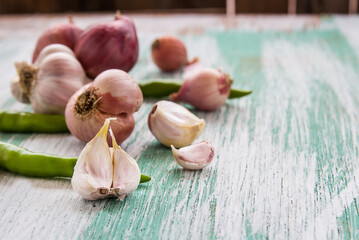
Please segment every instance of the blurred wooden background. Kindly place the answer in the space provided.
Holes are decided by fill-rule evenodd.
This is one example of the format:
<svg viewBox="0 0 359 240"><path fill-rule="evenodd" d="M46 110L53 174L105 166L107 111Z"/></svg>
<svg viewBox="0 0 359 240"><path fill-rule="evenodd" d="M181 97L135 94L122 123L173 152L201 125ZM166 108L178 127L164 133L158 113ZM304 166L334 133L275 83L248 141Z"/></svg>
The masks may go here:
<svg viewBox="0 0 359 240"><path fill-rule="evenodd" d="M0 0L0 14L25 13L46 13L69 12L112 11L119 8L123 11L147 11L151 12L162 11L177 11L181 12L185 11L200 12L217 12L221 13L226 11L226 0L161 0L96 0ZM355 13L359 13L358 0L235 0L235 8L237 13L288 13L288 4L294 4L295 13L305 14L320 13L340 13L347 14L348 12ZM350 7L353 10L349 11Z"/></svg>

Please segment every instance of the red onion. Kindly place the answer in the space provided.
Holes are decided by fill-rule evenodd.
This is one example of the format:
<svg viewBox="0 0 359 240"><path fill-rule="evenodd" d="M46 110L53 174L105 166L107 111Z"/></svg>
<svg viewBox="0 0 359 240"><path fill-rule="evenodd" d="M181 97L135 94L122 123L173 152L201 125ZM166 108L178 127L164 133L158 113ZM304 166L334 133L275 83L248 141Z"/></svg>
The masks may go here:
<svg viewBox="0 0 359 240"><path fill-rule="evenodd" d="M74 49L75 43L79 37L83 30L76 26L73 22L71 17L69 17L69 23L62 23L52 26L44 31L39 38L36 45L33 55L32 59L32 63L34 63L42 49L47 46L55 43L62 44L68 47L72 50Z"/></svg>
<svg viewBox="0 0 359 240"><path fill-rule="evenodd" d="M197 68L185 74L185 79L179 91L170 95L170 99L173 101L183 101L188 103L200 110L210 111L215 110L224 105L230 94L231 85L233 81L228 74L223 73L218 70L207 68Z"/></svg>
<svg viewBox="0 0 359 240"><path fill-rule="evenodd" d="M86 85L75 93L70 99L66 107L65 116L67 125L70 131L75 137L84 142L87 142L94 138L103 125L106 118L116 118L116 120L111 121L110 125L117 142L121 143L130 136L134 128L135 122L132 114L141 107L143 100L142 92L137 83L132 77L125 72L120 70L112 69L104 72L97 76L93 82ZM110 136L106 137L110 146L112 141Z"/></svg>
<svg viewBox="0 0 359 240"><path fill-rule="evenodd" d="M94 78L102 72L108 69L120 69L127 72L130 71L138 59L139 49L136 31L133 21L129 18L121 15L117 13L114 21L100 24L91 27L82 34L75 47L75 53L89 77Z"/></svg>
<svg viewBox="0 0 359 240"><path fill-rule="evenodd" d="M187 58L187 51L185 46L181 40L176 37L167 35L169 36L164 36L156 39L152 44L151 48L152 58L155 64L163 71L169 72L179 70L180 68L198 61L198 57L189 62Z"/></svg>

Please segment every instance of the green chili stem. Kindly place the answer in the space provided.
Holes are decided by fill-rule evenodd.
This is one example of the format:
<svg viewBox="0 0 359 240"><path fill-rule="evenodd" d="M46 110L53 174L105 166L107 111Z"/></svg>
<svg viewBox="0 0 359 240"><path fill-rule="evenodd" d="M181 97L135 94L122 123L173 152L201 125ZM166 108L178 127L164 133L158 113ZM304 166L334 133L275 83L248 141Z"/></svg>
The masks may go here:
<svg viewBox="0 0 359 240"><path fill-rule="evenodd" d="M0 168L7 170L11 172L27 176L34 177L72 177L74 169L77 159L76 157L64 157L55 155L39 153L35 153L20 147L4 142L0 142ZM151 181L151 177L145 175L141 175L140 183Z"/></svg>
<svg viewBox="0 0 359 240"><path fill-rule="evenodd" d="M31 133L65 133L69 131L66 124L64 115L54 115L23 112L0 111L0 131L5 132Z"/></svg>
<svg viewBox="0 0 359 240"><path fill-rule="evenodd" d="M139 83L139 85L142 91L144 97L159 98L164 97L168 97L171 93L178 92L180 88L182 85L182 81L178 80L154 80L147 82L143 83ZM239 98L248 95L252 93L252 91L248 91L236 89L234 89L232 87L229 98Z"/></svg>

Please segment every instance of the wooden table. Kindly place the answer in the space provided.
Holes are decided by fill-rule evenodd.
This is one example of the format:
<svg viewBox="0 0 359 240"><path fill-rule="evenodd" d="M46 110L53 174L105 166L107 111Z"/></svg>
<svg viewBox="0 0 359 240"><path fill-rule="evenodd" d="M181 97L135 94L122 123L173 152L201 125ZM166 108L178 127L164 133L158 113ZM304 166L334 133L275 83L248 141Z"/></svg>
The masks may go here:
<svg viewBox="0 0 359 240"><path fill-rule="evenodd" d="M206 121L206 129L198 140L207 139L215 148L215 158L212 164L201 171L184 171L173 160L171 151L158 143L147 128L147 116L155 100L146 99L139 112L135 114L136 126L132 135L121 146L137 160L142 172L152 176L152 182L142 185L123 202L112 199L97 201L86 201L73 191L69 179L49 179L31 178L0 171L0 239L231 239L247 238L252 239L339 239L359 238L358 196L359 164L359 18L355 16L308 16L304 17L286 16L242 16L230 19L217 15L131 15L136 23L140 44L140 59L131 73L136 80L143 81L154 78L180 78L182 73L162 74L150 60L150 45L155 37L165 34L175 34L182 38L187 46L190 57L199 56L203 65L216 68L220 67L235 79L234 87L253 90L253 94L242 99L232 100L215 112L193 112ZM65 20L65 15L0 16L0 71L2 75L0 83L0 108L31 111L31 107L14 101L9 89L10 80L15 74L14 61L30 60L36 39L46 27ZM36 151L77 157L84 145L69 134L1 134L0 139ZM112 14L74 15L75 22L83 28L97 22L111 20Z"/></svg>

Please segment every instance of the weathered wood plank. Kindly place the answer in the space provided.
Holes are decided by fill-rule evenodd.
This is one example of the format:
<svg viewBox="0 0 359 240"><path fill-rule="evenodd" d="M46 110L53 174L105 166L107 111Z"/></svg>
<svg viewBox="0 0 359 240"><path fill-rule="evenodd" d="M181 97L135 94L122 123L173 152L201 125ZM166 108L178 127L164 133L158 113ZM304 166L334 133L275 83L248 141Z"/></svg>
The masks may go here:
<svg viewBox="0 0 359 240"><path fill-rule="evenodd" d="M73 238L98 239L115 238L134 239L234 239L243 238L268 239L358 238L359 220L357 199L359 195L358 181L359 101L358 93L359 67L359 33L355 31L359 23L359 17L238 17L229 21L220 16L168 15L163 16L135 15L140 41L140 60L131 73L138 82L160 77L181 78L180 72L173 75L160 73L152 62L149 53L151 41L157 36L166 33L179 35L187 44L190 57L199 56L203 65L221 68L233 75L235 87L254 90L249 97L228 101L225 107L210 113L193 111L200 117L205 119L207 128L199 140L206 139L212 143L216 151L214 163L200 172L184 171L173 162L170 150L158 144L147 128L147 115L156 100L146 100L139 112L135 114L136 126L133 134L121 146L137 160L142 172L152 176L152 182L141 186L123 202L110 199L94 202L82 200L71 188L70 181L65 179L38 179L23 177L0 171L0 232L4 239L66 239ZM62 20L63 16L0 17L0 69L3 74L0 84L0 109L31 110L28 106L18 103L10 96L8 84L15 71L12 65L15 60L29 59L37 36L45 26ZM10 134L0 133L0 139L26 147L32 150L67 155L78 155L84 145L70 135ZM78 15L74 20L84 27L94 22L112 19L110 15Z"/></svg>

